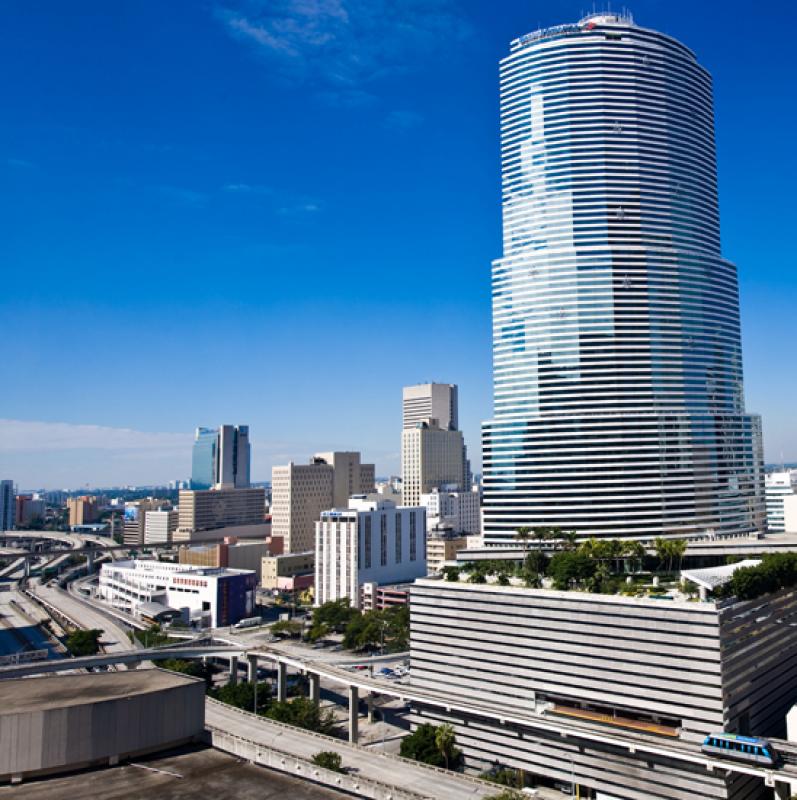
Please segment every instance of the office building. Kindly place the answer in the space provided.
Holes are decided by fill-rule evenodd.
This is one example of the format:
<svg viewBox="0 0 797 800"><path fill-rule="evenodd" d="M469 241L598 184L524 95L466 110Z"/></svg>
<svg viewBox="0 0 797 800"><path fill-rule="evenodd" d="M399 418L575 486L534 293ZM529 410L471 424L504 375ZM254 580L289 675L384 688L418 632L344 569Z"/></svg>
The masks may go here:
<svg viewBox="0 0 797 800"><path fill-rule="evenodd" d="M737 271L721 254L711 78L692 51L671 37L636 26L625 16L605 14L517 38L501 63L501 127L503 254L493 265L494 418L483 425L485 544L507 544L520 526L557 526L583 536L651 538L662 535L741 535L764 530L765 516L760 419L744 409Z"/></svg>
<svg viewBox="0 0 797 800"><path fill-rule="evenodd" d="M261 559L261 582L262 588L271 590L281 588L281 579L292 578L300 576L314 576L315 562L315 552L311 550L305 552L266 556ZM308 585L313 585L311 580Z"/></svg>
<svg viewBox="0 0 797 800"><path fill-rule="evenodd" d="M35 499L33 495L27 494L25 495L17 495L15 499L15 523L17 527L26 527L36 521L43 522L46 514L46 505L43 499Z"/></svg>
<svg viewBox="0 0 797 800"><path fill-rule="evenodd" d="M443 530L431 531L427 528L427 542L426 546L427 562L427 574L435 574L441 571L447 562L455 561L458 552L468 547L468 537Z"/></svg>
<svg viewBox="0 0 797 800"><path fill-rule="evenodd" d="M192 470L191 489L230 488L248 488L250 484L250 470L251 450L248 426L221 425L219 429L213 429L200 427L196 429L192 457Z"/></svg>
<svg viewBox="0 0 797 800"><path fill-rule="evenodd" d="M148 615L153 614L153 605L181 612L184 621L202 627L220 627L233 624L252 615L255 605L256 573L252 571L207 568L175 563L144 560L124 560L101 565L97 596L114 607L138 616L144 603Z"/></svg>
<svg viewBox="0 0 797 800"><path fill-rule="evenodd" d="M797 486L797 470L769 473L765 475L765 497L767 520L767 531L772 532L785 532L784 506L785 499L794 494Z"/></svg>
<svg viewBox="0 0 797 800"><path fill-rule="evenodd" d="M333 487L332 502L329 507L346 505L350 497L356 495L370 493L375 490L375 464L362 464L360 452L344 451L334 451L336 452L316 453L313 457L313 461L325 463L331 466L333 470Z"/></svg>
<svg viewBox="0 0 797 800"><path fill-rule="evenodd" d="M144 518L144 533L143 544L154 544L171 543L174 532L178 526L179 512L175 509L160 509L158 510L147 510L143 512Z"/></svg>
<svg viewBox="0 0 797 800"><path fill-rule="evenodd" d="M174 541L189 541L193 539L214 538L208 534L212 531L217 533L219 538L232 535L252 537L268 535L268 527L265 520L265 491L261 488L222 488L206 490L180 490L178 509L179 513L178 526L174 534Z"/></svg>
<svg viewBox="0 0 797 800"><path fill-rule="evenodd" d="M161 510L166 505L166 501L152 498L148 498L135 501L126 502L124 508L123 541L124 545L137 546L143 546L145 543L146 515L148 511Z"/></svg>
<svg viewBox="0 0 797 800"><path fill-rule="evenodd" d="M190 489L208 489L215 485L218 442L218 429L199 427L195 429L195 439L192 454L192 467Z"/></svg>
<svg viewBox="0 0 797 800"><path fill-rule="evenodd" d="M12 480L0 480L0 530L13 530L15 526L15 502L14 485Z"/></svg>
<svg viewBox="0 0 797 800"><path fill-rule="evenodd" d="M421 494L419 504L426 509L427 531L444 530L455 534L476 535L480 533L480 493L468 490L462 491L457 488L453 489L444 487L434 489L430 492Z"/></svg>
<svg viewBox="0 0 797 800"><path fill-rule="evenodd" d="M312 549L314 541L314 527L322 510L337 506L346 506L350 496L374 492L374 464L362 464L359 452L336 452L315 454L309 464L296 464L292 462L285 466L275 466L272 470L272 502L271 509L273 534L284 537L285 552L302 552Z"/></svg>
<svg viewBox="0 0 797 800"><path fill-rule="evenodd" d="M323 511L315 527L315 605L349 596L353 606L360 606L360 587L365 583L387 584L410 581L426 574L426 540L425 511L421 508L396 507L392 502L355 497L350 500L347 508Z"/></svg>
<svg viewBox="0 0 797 800"><path fill-rule="evenodd" d="M79 496L81 497L68 498L66 503L67 507L70 527L92 523L97 521L99 517L99 508L96 497L90 496Z"/></svg>
<svg viewBox="0 0 797 800"><path fill-rule="evenodd" d="M414 507L420 505L421 495L450 484L460 487L468 486L468 471L463 434L459 431L440 428L434 421L423 421L417 423L414 427L403 430L401 443L402 489L403 504Z"/></svg>
<svg viewBox="0 0 797 800"><path fill-rule="evenodd" d="M237 541L233 538L216 544L197 546L180 546L178 556L179 563L197 566L254 571L259 574L262 559L269 554L269 544L265 540Z"/></svg>
<svg viewBox="0 0 797 800"><path fill-rule="evenodd" d="M416 581L411 590L411 667L413 689L437 691L444 685L453 709L414 704L411 722L452 723L468 766L486 769L497 762L555 782L579 784L578 797L610 797L619 800L683 800L688 797L733 800L765 798L763 780L727 772L667 756L666 749L697 754L706 734L717 731L782 738L786 714L794 701L794 683L797 672L797 629L786 624L797 611L797 594L790 588L742 602L730 599L689 602L683 599L644 597L468 583L463 572L461 583L429 577ZM741 564L682 573L705 588L722 585ZM666 752L658 755L633 749L642 742ZM459 703L488 709L484 714L461 712ZM570 731L564 736L554 725Z"/></svg>
<svg viewBox="0 0 797 800"><path fill-rule="evenodd" d="M402 408L403 416L403 429L407 430L415 427L418 423L434 420L439 427L445 430L458 430L458 386L450 384L427 383L404 387Z"/></svg>

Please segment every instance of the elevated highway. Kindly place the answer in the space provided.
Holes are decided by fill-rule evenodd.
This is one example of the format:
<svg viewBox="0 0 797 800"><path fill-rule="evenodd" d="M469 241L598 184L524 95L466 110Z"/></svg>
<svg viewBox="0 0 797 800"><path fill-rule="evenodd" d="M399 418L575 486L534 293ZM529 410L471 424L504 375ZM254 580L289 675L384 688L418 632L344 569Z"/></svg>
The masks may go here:
<svg viewBox="0 0 797 800"><path fill-rule="evenodd" d="M697 765L709 771L722 770L761 778L770 787L787 780L797 781L797 745L782 740L770 739L776 750L784 755L783 763L775 768L718 758L701 753L699 743L666 739L637 732L621 731L608 726L575 719L563 719L518 708L465 700L444 692L434 692L370 677L362 671L354 672L335 665L286 653L277 646L247 647L243 644L216 639L213 644L193 642L162 648L153 648L54 662L0 668L0 679L80 668L138 663L144 660L156 661L171 658L187 659L207 657L230 658L236 672L239 658L248 660L250 681L256 673L258 662L264 660L275 663L278 671L278 695L284 697L285 670L290 667L308 675L311 680L311 695L317 700L318 681L322 679L345 686L348 690L350 709L350 741L357 742L357 710L361 692L368 697L378 695L456 712L526 729L544 731L566 738L612 746L630 753L648 755Z"/></svg>

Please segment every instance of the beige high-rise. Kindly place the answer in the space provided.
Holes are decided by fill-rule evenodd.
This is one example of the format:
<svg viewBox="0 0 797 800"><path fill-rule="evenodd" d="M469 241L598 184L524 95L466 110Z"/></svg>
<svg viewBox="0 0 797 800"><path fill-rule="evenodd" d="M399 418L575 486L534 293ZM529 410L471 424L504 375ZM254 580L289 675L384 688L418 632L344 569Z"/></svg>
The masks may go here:
<svg viewBox="0 0 797 800"><path fill-rule="evenodd" d="M465 486L467 478L463 433L455 430L445 430L433 423L420 422L414 428L402 430L402 492L404 506L420 506L420 495L425 494L448 485Z"/></svg>
<svg viewBox="0 0 797 800"><path fill-rule="evenodd" d="M403 416L403 429L409 429L421 422L435 420L440 428L454 430L458 429L458 387L453 384L427 383L404 387L402 408Z"/></svg>
<svg viewBox="0 0 797 800"><path fill-rule="evenodd" d="M336 507L346 507L352 495L372 493L374 489L375 466L371 464L362 464L359 452L336 451L316 454L309 464L291 464L272 467L272 535L284 537L284 552L289 553L303 552L314 549L315 537L315 523L319 518L321 511Z"/></svg>

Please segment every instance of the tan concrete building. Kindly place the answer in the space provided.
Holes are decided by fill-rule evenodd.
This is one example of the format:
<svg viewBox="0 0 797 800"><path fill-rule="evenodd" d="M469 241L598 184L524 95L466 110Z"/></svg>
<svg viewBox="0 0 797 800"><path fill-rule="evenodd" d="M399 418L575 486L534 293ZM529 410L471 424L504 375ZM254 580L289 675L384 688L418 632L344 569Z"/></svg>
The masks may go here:
<svg viewBox="0 0 797 800"><path fill-rule="evenodd" d="M95 496L82 496L67 499L67 508L69 516L69 523L70 527L77 525L89 524L98 520L98 507Z"/></svg>
<svg viewBox="0 0 797 800"><path fill-rule="evenodd" d="M179 494L179 523L173 537L175 541L189 541L193 539L210 538L206 535L212 531L232 527L236 528L235 535L239 535L242 527L265 524L265 490L261 488L230 488L226 489L194 490L181 490Z"/></svg>
<svg viewBox="0 0 797 800"><path fill-rule="evenodd" d="M459 431L440 428L435 422L418 422L415 427L402 430L402 492L404 506L420 506L420 495L429 493L434 489L448 485L467 486L467 467L463 434Z"/></svg>
<svg viewBox="0 0 797 800"><path fill-rule="evenodd" d="M436 532L430 532L427 536L426 548L427 560L427 570L429 574L435 574L442 570L444 562L455 560L457 552L467 547L467 537Z"/></svg>
<svg viewBox="0 0 797 800"><path fill-rule="evenodd" d="M362 464L359 452L345 452L317 453L308 465L294 464L272 467L272 531L275 536L284 536L285 552L301 552L313 549L315 538L315 522L319 519L321 511L337 506L346 507L350 496L374 492L374 478L375 468L373 464Z"/></svg>
<svg viewBox="0 0 797 800"><path fill-rule="evenodd" d="M180 546L178 555L179 563L197 566L243 570L250 570L260 573L262 559L270 555L269 546L266 541L255 540L239 542L220 542L214 545L194 546Z"/></svg>
<svg viewBox="0 0 797 800"><path fill-rule="evenodd" d="M261 584L264 589L272 589L277 588L278 578L295 576L314 572L315 564L315 554L313 550L305 552L263 557L261 561Z"/></svg>

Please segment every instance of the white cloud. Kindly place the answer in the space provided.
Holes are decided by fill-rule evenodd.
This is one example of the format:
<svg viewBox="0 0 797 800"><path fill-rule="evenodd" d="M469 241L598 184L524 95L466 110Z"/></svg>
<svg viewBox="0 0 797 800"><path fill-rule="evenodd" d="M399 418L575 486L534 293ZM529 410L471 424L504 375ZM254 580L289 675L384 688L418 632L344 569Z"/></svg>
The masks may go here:
<svg viewBox="0 0 797 800"><path fill-rule="evenodd" d="M153 451L157 452L183 450L191 447L192 433L157 433L95 425L0 419L0 453L26 453L92 449L97 450Z"/></svg>
<svg viewBox="0 0 797 800"><path fill-rule="evenodd" d="M319 96L328 102L344 105L358 105L371 101L374 97L361 86L388 75L419 67L423 59L433 53L444 53L469 34L470 29L455 0L408 0L398 3L393 0L229 0L216 11L231 36L247 43L269 62L275 72L284 80L291 83L311 82L319 88Z"/></svg>
<svg viewBox="0 0 797 800"><path fill-rule="evenodd" d="M224 192L235 194L258 194L265 195L272 194L272 190L268 187L256 184L238 183L228 183L222 187Z"/></svg>

